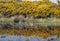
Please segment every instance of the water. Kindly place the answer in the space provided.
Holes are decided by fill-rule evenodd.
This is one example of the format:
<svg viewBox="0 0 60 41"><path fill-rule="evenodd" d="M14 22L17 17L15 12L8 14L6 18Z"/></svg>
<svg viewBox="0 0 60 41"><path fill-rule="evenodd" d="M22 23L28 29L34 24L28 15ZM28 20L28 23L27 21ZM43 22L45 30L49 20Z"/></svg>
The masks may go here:
<svg viewBox="0 0 60 41"><path fill-rule="evenodd" d="M10 35L0 35L0 41L60 41L60 38L57 38L57 35L48 37L43 37L33 36L25 37L27 36L22 36Z"/></svg>

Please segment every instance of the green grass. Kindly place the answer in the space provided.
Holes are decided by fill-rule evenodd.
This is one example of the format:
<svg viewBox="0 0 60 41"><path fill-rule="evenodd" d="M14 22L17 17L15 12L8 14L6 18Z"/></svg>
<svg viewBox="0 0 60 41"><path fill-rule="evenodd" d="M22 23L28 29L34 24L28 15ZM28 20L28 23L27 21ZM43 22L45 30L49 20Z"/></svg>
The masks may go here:
<svg viewBox="0 0 60 41"><path fill-rule="evenodd" d="M59 26L60 24L60 19L58 18L50 18L46 19L25 19L24 18L25 22L20 22L23 24L25 23L25 25L30 23L40 25L45 25L50 26L48 25L55 26ZM0 22L2 21L2 23L8 23L15 24L13 19L7 18L2 18L1 17Z"/></svg>

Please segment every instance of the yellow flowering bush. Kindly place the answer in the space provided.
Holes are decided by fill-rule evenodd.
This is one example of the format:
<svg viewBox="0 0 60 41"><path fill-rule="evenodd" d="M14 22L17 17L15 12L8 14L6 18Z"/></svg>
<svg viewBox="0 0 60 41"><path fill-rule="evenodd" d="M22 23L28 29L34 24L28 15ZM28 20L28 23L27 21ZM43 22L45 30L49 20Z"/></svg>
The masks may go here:
<svg viewBox="0 0 60 41"><path fill-rule="evenodd" d="M50 2L51 3L41 2L41 4L39 0L39 2L31 2L27 1L29 2L25 1L27 2L23 1L25 2L14 2L8 3L10 2L4 2L6 3L2 2L0 4L0 13L3 14L4 14L4 16L19 15L17 14L21 15L22 14L23 15L24 13L27 17L28 16L40 17L44 17L44 18L48 16L48 18L50 14L54 16L59 17L60 16L59 12L60 14L60 7L59 9L57 5Z"/></svg>

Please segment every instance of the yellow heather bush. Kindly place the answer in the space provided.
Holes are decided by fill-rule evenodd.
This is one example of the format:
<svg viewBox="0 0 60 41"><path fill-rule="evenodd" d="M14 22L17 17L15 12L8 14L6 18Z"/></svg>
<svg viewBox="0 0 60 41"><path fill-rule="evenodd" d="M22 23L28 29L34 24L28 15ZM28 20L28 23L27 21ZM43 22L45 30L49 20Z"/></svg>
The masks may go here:
<svg viewBox="0 0 60 41"><path fill-rule="evenodd" d="M57 5L50 2L51 3L41 2L31 2L27 1L29 2L25 1L27 2L14 2L8 3L10 2L4 2L6 3L2 2L0 4L0 13L2 14L6 14L6 16L8 16L15 15L16 13L16 15L21 14L23 15L24 13L27 17L27 15L37 17L41 16L39 17L47 17L48 15L48 18L50 14L54 16L55 16L59 17L60 15L60 7L59 9Z"/></svg>

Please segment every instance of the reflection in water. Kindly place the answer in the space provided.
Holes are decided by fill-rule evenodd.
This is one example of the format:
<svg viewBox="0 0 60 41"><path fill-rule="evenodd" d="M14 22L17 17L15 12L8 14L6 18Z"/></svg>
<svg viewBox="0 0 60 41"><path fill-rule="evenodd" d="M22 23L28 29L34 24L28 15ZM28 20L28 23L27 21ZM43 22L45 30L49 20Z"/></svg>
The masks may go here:
<svg viewBox="0 0 60 41"><path fill-rule="evenodd" d="M23 36L11 35L5 36L7 35L0 35L0 41L60 41L59 37L58 39L57 36L57 35L49 37L44 37L32 36L28 36L30 37Z"/></svg>

